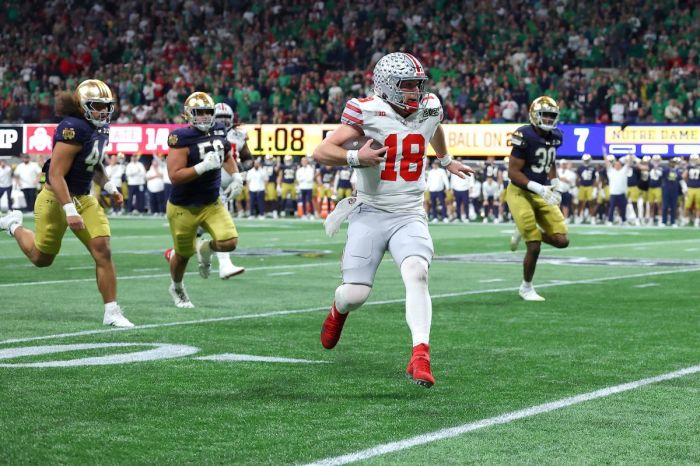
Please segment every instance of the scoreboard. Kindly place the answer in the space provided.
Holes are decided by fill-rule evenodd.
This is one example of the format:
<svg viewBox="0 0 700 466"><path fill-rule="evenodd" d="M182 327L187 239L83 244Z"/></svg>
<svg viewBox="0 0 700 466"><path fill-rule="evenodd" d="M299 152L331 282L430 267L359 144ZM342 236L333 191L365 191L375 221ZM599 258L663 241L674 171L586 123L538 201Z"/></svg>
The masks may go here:
<svg viewBox="0 0 700 466"><path fill-rule="evenodd" d="M664 157L685 156L696 153L700 154L700 126L660 125L627 126L624 130L619 126L607 125L571 125L564 124L557 126L564 134L564 143L557 152L558 157L580 158L585 152L597 158L606 154L625 155L632 153L639 156L659 154ZM253 155L275 154L307 155L338 125L251 125L245 126L249 135L248 145ZM447 145L452 155L469 157L490 156L502 157L510 154L509 136L523 124L444 124ZM429 147L429 155L434 155L434 151Z"/></svg>
<svg viewBox="0 0 700 466"><path fill-rule="evenodd" d="M564 143L557 152L558 157L580 158L585 152L599 158L606 154L625 155L631 153L639 156L659 154L663 157L684 156L700 153L700 125L631 125L623 129L616 125L574 125L562 124L557 127L564 133ZM281 125L265 124L261 125L241 125L248 133L248 147L253 155L288 155L303 156L310 155L328 134L336 128L338 124L289 124ZM455 156L472 157L496 156L502 157L510 154L509 136L522 124L443 124L450 153ZM163 154L168 152L167 140L170 131L183 125L146 124L140 125L124 125L112 124L110 128L110 136L107 153L144 154ZM56 124L26 124L22 125L4 125L0 127L0 156L17 156L21 153L50 154ZM429 155L434 155L433 149L429 147Z"/></svg>

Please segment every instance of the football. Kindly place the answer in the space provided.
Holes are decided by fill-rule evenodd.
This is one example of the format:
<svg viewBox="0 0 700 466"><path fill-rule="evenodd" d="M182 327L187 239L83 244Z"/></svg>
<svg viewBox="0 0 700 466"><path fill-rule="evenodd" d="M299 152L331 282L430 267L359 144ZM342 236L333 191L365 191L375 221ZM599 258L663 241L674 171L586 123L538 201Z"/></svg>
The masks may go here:
<svg viewBox="0 0 700 466"><path fill-rule="evenodd" d="M352 138L345 142L342 147L347 150L359 150L368 140L373 139L366 136L357 136L359 137ZM370 147L373 149L380 149L384 146L375 140L372 143Z"/></svg>

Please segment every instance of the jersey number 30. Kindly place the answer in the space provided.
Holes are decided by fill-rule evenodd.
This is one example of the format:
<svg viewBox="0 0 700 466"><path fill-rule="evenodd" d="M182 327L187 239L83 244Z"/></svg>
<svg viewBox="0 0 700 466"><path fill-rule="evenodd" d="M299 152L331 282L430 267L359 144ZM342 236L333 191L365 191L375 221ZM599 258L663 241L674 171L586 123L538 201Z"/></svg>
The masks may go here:
<svg viewBox="0 0 700 466"><path fill-rule="evenodd" d="M423 169L423 161L425 150L425 138L420 134L409 134L405 136L401 142L401 158L398 173L395 168L399 147L398 135L395 133L388 136L384 142L384 146L388 147L386 158L385 166L380 175L381 180L388 181L396 181L399 174L403 180L410 182L416 181L421 177Z"/></svg>
<svg viewBox="0 0 700 466"><path fill-rule="evenodd" d="M544 148L546 147L540 147L535 151L535 155L537 158L537 163L531 166L531 170L535 173L549 172L556 155L556 148L554 147Z"/></svg>

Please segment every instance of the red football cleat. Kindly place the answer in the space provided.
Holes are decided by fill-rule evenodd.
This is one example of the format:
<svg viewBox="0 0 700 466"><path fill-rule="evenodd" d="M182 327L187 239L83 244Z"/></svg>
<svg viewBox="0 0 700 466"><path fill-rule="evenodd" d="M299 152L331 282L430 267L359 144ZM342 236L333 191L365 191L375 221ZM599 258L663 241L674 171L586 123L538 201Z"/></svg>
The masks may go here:
<svg viewBox="0 0 700 466"><path fill-rule="evenodd" d="M324 348L331 349L336 346L340 338L343 326L348 314L342 314L338 312L334 303L329 313L322 326L321 337L321 342Z"/></svg>
<svg viewBox="0 0 700 466"><path fill-rule="evenodd" d="M419 344L413 348L413 353L407 368L406 370L407 376L411 376L415 383L429 389L435 384L435 380L432 374L430 364L429 345L425 344Z"/></svg>
<svg viewBox="0 0 700 466"><path fill-rule="evenodd" d="M169 262L174 250L173 248L169 248L164 251L164 257L167 262Z"/></svg>

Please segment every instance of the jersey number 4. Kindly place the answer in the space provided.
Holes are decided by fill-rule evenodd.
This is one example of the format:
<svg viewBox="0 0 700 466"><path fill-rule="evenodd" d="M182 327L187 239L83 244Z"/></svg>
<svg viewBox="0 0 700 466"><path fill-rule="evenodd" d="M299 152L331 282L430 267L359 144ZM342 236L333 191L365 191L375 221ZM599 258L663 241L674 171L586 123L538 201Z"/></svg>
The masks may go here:
<svg viewBox="0 0 700 466"><path fill-rule="evenodd" d="M401 142L400 149L401 159L398 174L396 168L396 159L399 154L399 146L398 135L394 133L388 136L384 142L384 146L388 147L386 158L385 166L380 175L381 180L388 181L396 181L399 174L403 180L409 182L416 181L421 177L423 170L423 162L425 151L425 138L420 134L409 134L405 136Z"/></svg>
<svg viewBox="0 0 700 466"><path fill-rule="evenodd" d="M98 140L95 140L92 149L85 158L84 163L86 167L86 171L90 172L94 172L95 165L103 161L104 157L105 149L105 145L102 146L100 151L100 145Z"/></svg>

